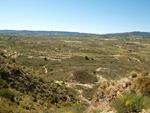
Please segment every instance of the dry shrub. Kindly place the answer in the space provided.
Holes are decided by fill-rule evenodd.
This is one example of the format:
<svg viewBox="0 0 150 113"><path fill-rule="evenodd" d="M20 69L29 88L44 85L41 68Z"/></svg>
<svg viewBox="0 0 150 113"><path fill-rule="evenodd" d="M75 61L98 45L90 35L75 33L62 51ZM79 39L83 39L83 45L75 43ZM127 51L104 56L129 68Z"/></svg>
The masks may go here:
<svg viewBox="0 0 150 113"><path fill-rule="evenodd" d="M137 72L135 71L133 71L129 74L133 77L131 78L136 78L137 76Z"/></svg>
<svg viewBox="0 0 150 113"><path fill-rule="evenodd" d="M134 92L139 93L143 95L148 96L150 95L150 77L148 76L141 76L143 77L139 77L135 79L131 87L131 91Z"/></svg>

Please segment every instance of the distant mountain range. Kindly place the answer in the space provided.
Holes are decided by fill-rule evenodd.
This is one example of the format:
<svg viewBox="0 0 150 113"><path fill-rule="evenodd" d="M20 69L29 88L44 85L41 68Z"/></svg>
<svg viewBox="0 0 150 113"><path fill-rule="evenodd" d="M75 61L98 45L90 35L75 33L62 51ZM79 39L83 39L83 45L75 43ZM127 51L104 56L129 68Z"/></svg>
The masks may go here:
<svg viewBox="0 0 150 113"><path fill-rule="evenodd" d="M90 34L88 33L73 32L63 31L38 31L24 30L0 30L0 34L7 34L22 35L75 35L86 34ZM111 36L126 37L133 36L137 36L150 37L150 32L143 32L135 31L133 32L118 33L105 34L103 35ZM99 35L97 34L92 34L95 35Z"/></svg>
<svg viewBox="0 0 150 113"><path fill-rule="evenodd" d="M24 30L0 30L0 34L10 34L21 35L19 34L24 35L63 35L61 34L68 35L72 35L81 34L85 34L87 33L74 32L60 31L38 31Z"/></svg>
<svg viewBox="0 0 150 113"><path fill-rule="evenodd" d="M122 33L118 33L106 34L109 36L121 36L119 37L128 36L134 36L132 35L137 36L150 36L150 32L145 32L135 31L133 32L128 32Z"/></svg>

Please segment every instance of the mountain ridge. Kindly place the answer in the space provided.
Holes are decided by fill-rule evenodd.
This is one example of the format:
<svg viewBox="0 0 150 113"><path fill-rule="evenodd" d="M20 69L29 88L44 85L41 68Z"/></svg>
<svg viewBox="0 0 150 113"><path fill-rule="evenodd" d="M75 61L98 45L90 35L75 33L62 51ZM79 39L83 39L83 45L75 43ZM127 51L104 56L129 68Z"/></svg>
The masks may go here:
<svg viewBox="0 0 150 113"><path fill-rule="evenodd" d="M73 35L86 34L101 35L116 36L122 36L127 35L125 36L137 35L135 36L139 35L150 36L150 32L133 31L129 32L115 33L98 34L92 33L86 33L78 32L64 31L46 31L42 30L44 31L40 30L35 31L37 30L33 31L35 30L0 30L0 34L16 34L21 35L19 34L28 35Z"/></svg>
<svg viewBox="0 0 150 113"><path fill-rule="evenodd" d="M146 36L147 34L147 36L150 35L150 32L146 32L136 31L133 31L131 32L118 33L113 33L107 34L105 35L114 36L120 36L125 35L129 36L133 35L137 36L142 35Z"/></svg>
<svg viewBox="0 0 150 113"><path fill-rule="evenodd" d="M0 30L0 34L16 34L21 35L19 34L30 35L56 35L63 34L66 35L64 34L69 35L82 34L87 34L85 33L76 32L62 31L40 31L26 30Z"/></svg>

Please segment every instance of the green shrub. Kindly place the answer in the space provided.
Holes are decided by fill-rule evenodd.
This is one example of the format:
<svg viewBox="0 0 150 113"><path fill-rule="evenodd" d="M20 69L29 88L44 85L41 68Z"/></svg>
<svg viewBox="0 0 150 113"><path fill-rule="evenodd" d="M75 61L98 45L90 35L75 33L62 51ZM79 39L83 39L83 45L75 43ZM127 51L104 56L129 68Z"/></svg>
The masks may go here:
<svg viewBox="0 0 150 113"><path fill-rule="evenodd" d="M0 96L10 100L13 101L14 101L14 98L15 96L13 92L8 90L9 89L1 89L0 92Z"/></svg>
<svg viewBox="0 0 150 113"><path fill-rule="evenodd" d="M85 60L89 60L88 56L85 56Z"/></svg>
<svg viewBox="0 0 150 113"><path fill-rule="evenodd" d="M115 108L117 112L118 113L130 113L135 112L133 113L138 113L142 111L142 109L147 109L150 105L150 99L148 97L144 97L140 95L130 94L126 94L121 98L120 98L113 100L111 106Z"/></svg>

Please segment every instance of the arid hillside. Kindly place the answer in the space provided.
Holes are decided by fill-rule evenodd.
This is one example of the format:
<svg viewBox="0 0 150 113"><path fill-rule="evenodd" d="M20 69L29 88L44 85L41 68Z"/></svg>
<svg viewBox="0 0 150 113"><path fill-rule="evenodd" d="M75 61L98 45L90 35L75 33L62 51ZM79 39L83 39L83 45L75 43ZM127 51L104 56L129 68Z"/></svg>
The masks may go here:
<svg viewBox="0 0 150 113"><path fill-rule="evenodd" d="M131 100L128 94L132 94L136 97L141 99L141 104L143 104L140 109L136 110L136 112L146 109L150 102L144 102L145 98L149 98L149 89L150 52L150 37L148 33L132 32L132 33L102 35L88 34L50 34L52 35L44 34L0 34L0 49L1 53L0 58L0 73L1 77L0 79L1 83L0 90L1 104L5 103L3 106L10 109L0 108L7 111L16 113L23 112L46 112L44 113L58 112L67 113L65 112L82 113L97 113L101 112L105 113L109 111L121 113L116 106L110 105L122 101L117 99L127 98L122 105L126 105L127 100L137 102L137 100ZM124 113L134 112L135 108L130 111L128 110ZM131 102L134 107L136 105ZM128 107L128 105L124 107Z"/></svg>

